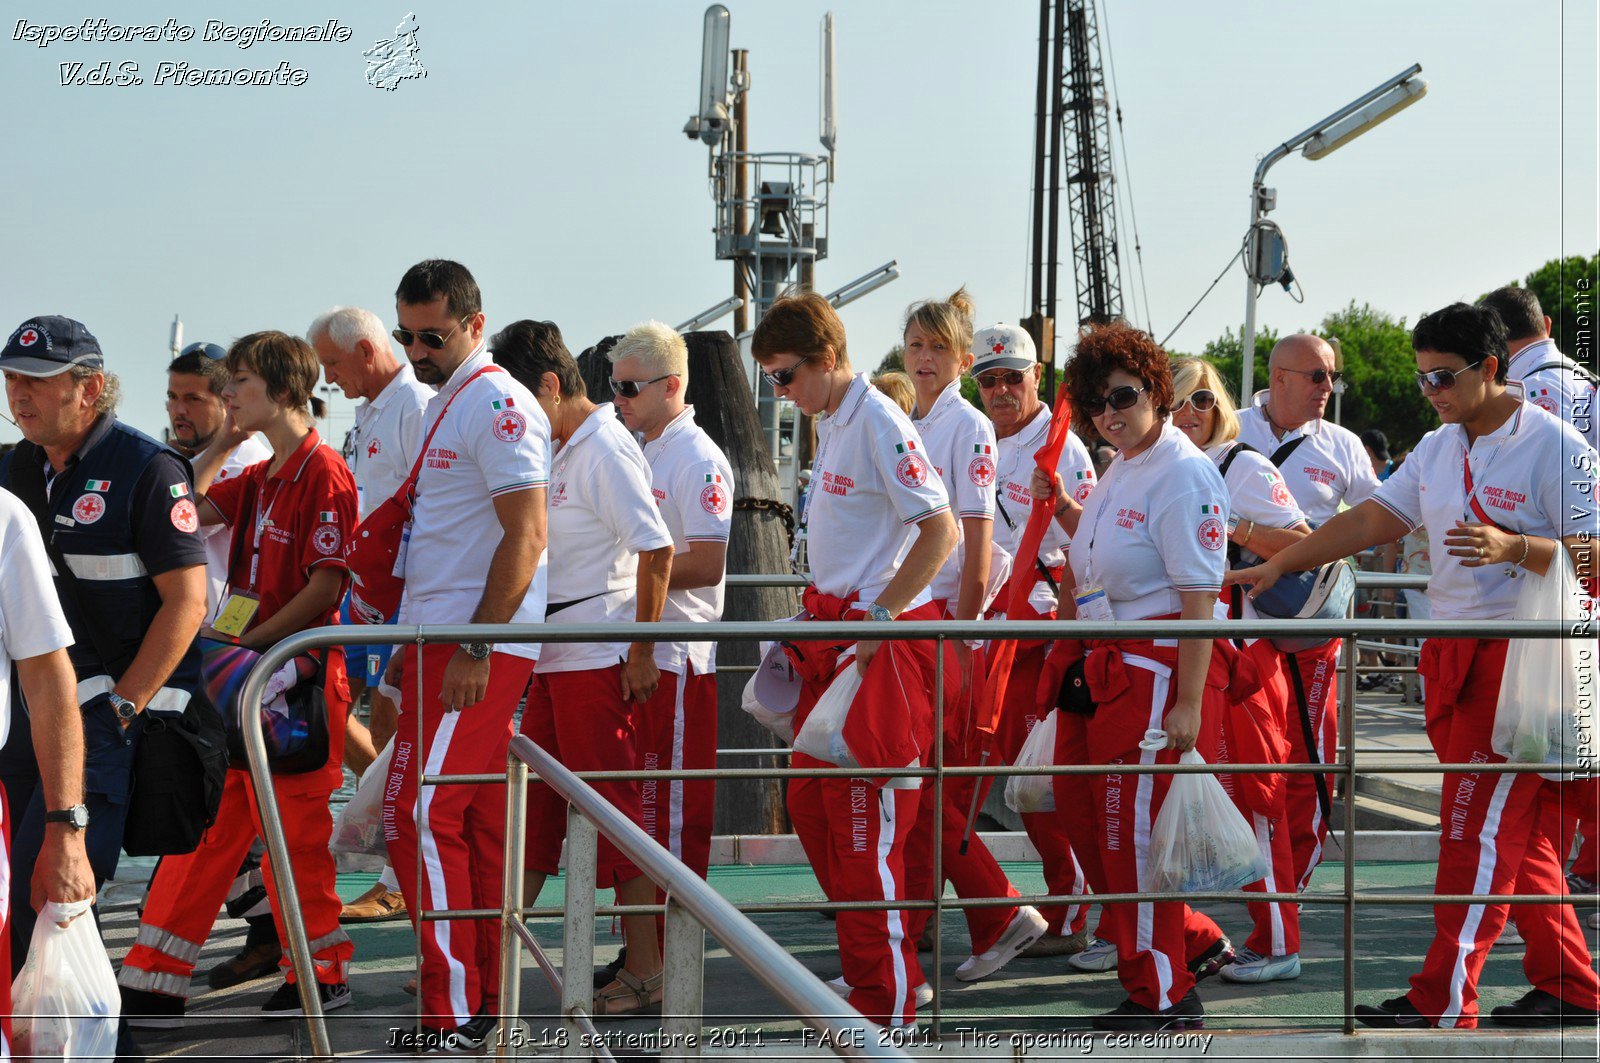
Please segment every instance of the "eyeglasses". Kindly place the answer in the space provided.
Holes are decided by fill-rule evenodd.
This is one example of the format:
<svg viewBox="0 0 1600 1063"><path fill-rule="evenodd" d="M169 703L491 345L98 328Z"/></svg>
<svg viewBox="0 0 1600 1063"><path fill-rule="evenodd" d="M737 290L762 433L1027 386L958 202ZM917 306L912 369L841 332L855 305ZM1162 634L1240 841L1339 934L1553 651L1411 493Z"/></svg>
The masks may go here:
<svg viewBox="0 0 1600 1063"><path fill-rule="evenodd" d="M218 344L204 342L194 342L184 347L176 357L181 358L197 354L211 361L223 361L226 357L226 350Z"/></svg>
<svg viewBox="0 0 1600 1063"><path fill-rule="evenodd" d="M419 341L431 350L442 350L448 340L469 318L462 318L451 331L442 335L434 331L415 331L403 328L395 328L391 333L396 342L404 348L409 348Z"/></svg>
<svg viewBox="0 0 1600 1063"><path fill-rule="evenodd" d="M763 371L761 375L773 388L787 387L791 384L797 372L805 363L807 359L802 359L793 365L772 371Z"/></svg>
<svg viewBox="0 0 1600 1063"><path fill-rule="evenodd" d="M669 373L644 381L609 379L609 385L614 395L631 399L638 397L642 389L648 385L679 375L674 373Z"/></svg>
<svg viewBox="0 0 1600 1063"><path fill-rule="evenodd" d="M981 374L976 379L978 386L984 390L992 390L1001 386L1020 386L1025 379L1025 372L1016 370L996 370Z"/></svg>
<svg viewBox="0 0 1600 1063"><path fill-rule="evenodd" d="M1147 388L1136 388L1125 385L1113 389L1103 397L1092 397L1085 400L1085 411L1092 417L1101 415L1107 406L1116 411L1129 409L1137 403L1139 395L1146 392Z"/></svg>
<svg viewBox="0 0 1600 1063"><path fill-rule="evenodd" d="M1209 390L1201 389L1192 393L1182 401L1175 404L1172 410L1173 414L1179 411L1187 405L1192 405L1195 411L1201 413L1208 412L1214 409L1217 401L1215 393Z"/></svg>
<svg viewBox="0 0 1600 1063"><path fill-rule="evenodd" d="M1484 359L1481 358L1459 370L1439 369L1424 372L1419 370L1415 375L1419 388L1425 391L1439 391L1453 388L1459 375L1481 366Z"/></svg>
<svg viewBox="0 0 1600 1063"><path fill-rule="evenodd" d="M1287 367L1280 367L1285 371L1308 376L1314 384L1320 385L1330 380L1336 384L1340 382L1344 374L1341 370L1328 370L1320 367L1314 370L1309 371L1294 369Z"/></svg>

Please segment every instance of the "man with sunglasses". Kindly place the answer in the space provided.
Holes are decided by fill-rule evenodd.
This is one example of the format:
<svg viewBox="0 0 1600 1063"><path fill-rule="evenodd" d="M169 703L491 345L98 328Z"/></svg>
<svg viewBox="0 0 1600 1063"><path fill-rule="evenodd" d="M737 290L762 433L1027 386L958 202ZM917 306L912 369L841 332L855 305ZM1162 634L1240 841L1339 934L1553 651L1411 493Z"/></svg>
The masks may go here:
<svg viewBox="0 0 1600 1063"><path fill-rule="evenodd" d="M1250 406L1239 413L1239 439L1272 460L1297 505L1314 528L1330 520L1340 509L1360 504L1376 492L1379 482L1357 434L1323 419L1326 405L1343 373L1336 368L1335 352L1324 339L1305 333L1284 337L1272 350L1269 361L1270 388L1255 395ZM1287 661L1297 706L1289 721L1290 763L1331 763L1335 760L1338 734L1336 665L1343 640L1334 639L1315 648L1291 655ZM1292 774L1285 776L1287 820L1298 890L1304 890L1321 858L1328 827L1315 775ZM1334 778L1328 775L1323 793L1331 793Z"/></svg>
<svg viewBox="0 0 1600 1063"><path fill-rule="evenodd" d="M979 399L994 425L997 441L994 468L996 495L995 543L1015 557L1033 504L1030 489L1034 453L1042 446L1051 422L1051 410L1039 399L1039 365L1033 338L1019 326L998 323L974 334L972 375L979 385ZM1005 763L1012 763L1035 723L1042 718L1033 697L1048 644L1024 642L1018 647L995 742ZM1022 814L1025 831L1039 852L1050 893L1084 895L1088 885L1057 816L1051 813ZM1048 924L1047 933L1021 954L1025 957L1068 955L1079 961L1087 943L1087 905L1040 908ZM1040 550L1030 605L1039 617L1053 617L1069 535L1052 521ZM1081 503L1097 483L1093 463L1079 435L1069 432L1057 470L1069 495ZM1108 970L1115 964L1115 949L1092 958L1107 965L1083 969Z"/></svg>

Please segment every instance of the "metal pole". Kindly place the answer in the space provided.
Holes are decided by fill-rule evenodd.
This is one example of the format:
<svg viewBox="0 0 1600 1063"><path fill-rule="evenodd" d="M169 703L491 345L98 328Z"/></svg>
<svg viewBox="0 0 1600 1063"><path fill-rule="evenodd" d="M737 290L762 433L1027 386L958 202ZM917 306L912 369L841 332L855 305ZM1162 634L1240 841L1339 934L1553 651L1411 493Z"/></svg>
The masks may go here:
<svg viewBox="0 0 1600 1063"><path fill-rule="evenodd" d="M942 919L945 888L942 860L943 852L942 834L944 823L943 739L945 722L944 690L945 640L941 637L936 642L934 689L934 732L932 741L934 757L933 797L934 809L932 847L931 854L934 908L931 917L934 932L932 956L934 998L932 1004L932 1036L937 1040L941 1033L942 959Z"/></svg>
<svg viewBox="0 0 1600 1063"><path fill-rule="evenodd" d="M734 101L734 128L736 160L734 167L734 228L736 237L743 237L749 232L749 223L744 204L748 196L748 169L743 157L748 149L748 89L738 89ZM734 333L736 337L750 329L750 299L742 257L735 256L732 263L734 278L734 295L742 301L735 310ZM744 86L749 51L735 48L732 53L735 83Z"/></svg>
<svg viewBox="0 0 1600 1063"><path fill-rule="evenodd" d="M1043 270L1044 266L1045 196L1045 174L1046 138L1050 112L1048 103L1050 27L1051 0L1040 0L1039 53L1037 71L1033 198L1032 267L1032 312L1043 317L1044 295Z"/></svg>
<svg viewBox="0 0 1600 1063"><path fill-rule="evenodd" d="M665 1041L663 1054L675 1058L699 1058L704 1009L704 973L705 929L695 918L669 895L666 900L664 969L663 1026Z"/></svg>
<svg viewBox="0 0 1600 1063"><path fill-rule="evenodd" d="M1345 901L1344 922L1343 992L1344 998L1343 1017L1344 1033L1354 1034L1355 922L1355 855L1354 850L1355 826L1356 758L1353 735L1356 667L1358 652L1355 639L1346 639L1343 644L1345 680L1341 708L1340 731L1344 747L1344 788L1343 861ZM1353 616L1354 604L1353 598L1346 613Z"/></svg>
<svg viewBox="0 0 1600 1063"><path fill-rule="evenodd" d="M573 806L569 805L567 837L561 1007L565 1038L561 1054L573 1058L589 1058L593 1053L592 1047L585 1046L584 1025L577 1016L587 1013L593 1002L593 963L598 843L597 828Z"/></svg>
<svg viewBox="0 0 1600 1063"><path fill-rule="evenodd" d="M1241 352L1242 356L1241 377L1238 406L1242 411L1251 405L1251 398L1254 393L1254 342L1258 288L1251 271L1250 263L1245 261L1247 292L1245 319L1241 335ZM1260 185L1252 189L1252 211L1251 220L1252 228L1259 215L1254 204L1259 202Z"/></svg>
<svg viewBox="0 0 1600 1063"><path fill-rule="evenodd" d="M504 859L501 913L499 1042L497 1048L497 1059L515 1059L519 1055L515 1029L520 1017L521 940L515 928L521 920L523 898L525 845L525 825L528 770L523 762L508 754L505 835L506 850Z"/></svg>

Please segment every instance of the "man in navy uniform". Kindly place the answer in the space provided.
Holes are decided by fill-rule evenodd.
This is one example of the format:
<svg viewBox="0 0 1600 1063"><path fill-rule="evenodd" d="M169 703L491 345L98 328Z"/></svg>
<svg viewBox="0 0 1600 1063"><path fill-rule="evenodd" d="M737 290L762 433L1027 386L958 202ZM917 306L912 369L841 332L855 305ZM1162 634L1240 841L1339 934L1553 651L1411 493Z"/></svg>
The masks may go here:
<svg viewBox="0 0 1600 1063"><path fill-rule="evenodd" d="M147 713L179 715L200 681L200 659L195 637L206 609L206 551L199 534L189 465L171 449L116 420L118 381L106 372L99 343L83 324L57 315L29 318L11 334L0 353L8 406L25 439L0 461L0 482L30 504L43 533L72 576L57 570L55 582L75 643L70 649L85 738L86 847L97 885L114 874L122 844L133 762ZM28 891L33 865L45 838L47 811L34 754L27 713L13 699L9 740L0 754L0 775L14 819L11 860L12 956L19 967L36 921Z"/></svg>

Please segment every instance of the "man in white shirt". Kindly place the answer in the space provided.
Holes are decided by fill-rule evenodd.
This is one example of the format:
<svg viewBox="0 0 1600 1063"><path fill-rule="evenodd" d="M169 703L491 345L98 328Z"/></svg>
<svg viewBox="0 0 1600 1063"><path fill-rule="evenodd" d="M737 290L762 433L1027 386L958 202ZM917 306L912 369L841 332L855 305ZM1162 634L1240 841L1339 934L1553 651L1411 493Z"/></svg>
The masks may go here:
<svg viewBox="0 0 1600 1063"><path fill-rule="evenodd" d="M541 623L545 605L543 574L550 456L548 420L531 394L489 358L480 290L468 269L456 262L433 259L408 269L396 292L399 327L393 331L420 381L440 388L423 414L424 451L404 568L401 624ZM490 785L422 785L421 775L504 773L514 711L531 677L537 647L520 644L432 645L395 653L383 679L403 692L383 810L386 843L421 942L422 961L419 984L426 1048L459 1052L479 1049L494 1027L498 1005L499 935L492 922L416 921L421 909L499 908L504 850L504 790Z"/></svg>
<svg viewBox="0 0 1600 1063"><path fill-rule="evenodd" d="M1495 310L1507 328L1510 359L1508 380L1522 384L1527 399L1571 425L1594 447L1600 448L1600 425L1596 416L1596 380L1589 368L1579 364L1559 351L1550 335L1551 319L1544 313L1537 297L1530 289L1507 285L1483 297L1482 304Z"/></svg>
<svg viewBox="0 0 1600 1063"><path fill-rule="evenodd" d="M1284 336L1270 353L1270 388L1255 395L1251 405L1239 413L1240 440L1270 458L1313 528L1328 521L1343 507L1353 507L1374 495L1379 483L1358 436L1323 419L1326 404L1341 376L1332 347L1322 338L1307 334ZM1336 639L1288 657L1285 663L1295 696L1288 729L1291 763L1334 763L1337 746L1337 661L1343 640ZM1298 889L1305 890L1320 859L1327 830L1326 809L1334 776L1292 774L1285 777L1288 828ZM1314 736L1315 749L1308 743L1307 734Z"/></svg>
<svg viewBox="0 0 1600 1063"><path fill-rule="evenodd" d="M363 519L395 492L410 473L421 443L424 410L435 391L417 380L408 364L394 356L387 331L377 315L360 307L335 307L314 318L307 332L329 385L338 386L347 398L364 400L355 410L355 425L346 439L345 458L357 483L359 516ZM347 646L352 697L359 697L363 688L370 692L370 734L352 712L347 721L346 760L359 777L394 736L397 706L377 688L393 649L392 645ZM365 894L345 905L340 917L343 922L367 922L404 917L405 905L391 866L386 866L378 881Z"/></svg>
<svg viewBox="0 0 1600 1063"><path fill-rule="evenodd" d="M8 737L11 697L16 694L26 706L31 720L33 744L47 809L44 844L33 867L31 893L36 907L48 900L61 903L92 899L95 894L94 877L85 851L83 831L89 816L83 802L84 738L76 694L76 679L66 649L74 640L53 585L45 548L33 516L12 494L0 488L0 711L0 747ZM0 801L0 1059L10 1058L11 987L9 895L11 821L5 802ZM10 689L13 665L21 682L20 692Z"/></svg>
<svg viewBox="0 0 1600 1063"><path fill-rule="evenodd" d="M651 320L630 330L607 355L612 363L611 387L617 412L629 429L643 436L643 450L651 472L653 495L672 539L673 557L663 621L715 622L723 609L727 548L735 489L730 463L705 431L695 423L693 408L685 404L689 368L687 347L682 337L666 325ZM716 643L656 643L655 656L662 682L638 714L638 754L642 770L715 768L717 737ZM715 785L713 780L646 782L642 785L643 826L668 850L704 877L709 863Z"/></svg>

